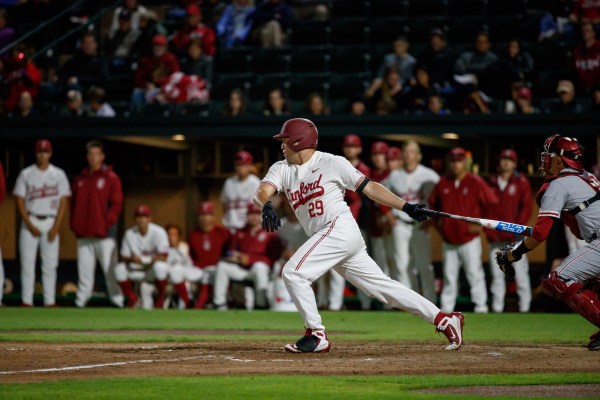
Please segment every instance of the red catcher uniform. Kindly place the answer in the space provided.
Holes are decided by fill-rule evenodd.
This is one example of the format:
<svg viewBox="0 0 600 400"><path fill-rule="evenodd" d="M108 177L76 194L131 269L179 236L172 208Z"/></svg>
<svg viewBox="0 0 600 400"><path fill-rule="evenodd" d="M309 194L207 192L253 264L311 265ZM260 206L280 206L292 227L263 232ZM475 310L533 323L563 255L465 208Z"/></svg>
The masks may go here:
<svg viewBox="0 0 600 400"><path fill-rule="evenodd" d="M216 266L222 255L225 247L231 237L229 230L222 226L216 225L210 232L206 233L197 228L193 230L191 230L188 236L188 244L190 248L190 255L196 267L203 269L212 266Z"/></svg>
<svg viewBox="0 0 600 400"><path fill-rule="evenodd" d="M589 89L595 84L600 81L600 40L596 40L591 48L586 48L583 43L578 45L575 49L573 53L574 64L579 78L579 82L587 89Z"/></svg>
<svg viewBox="0 0 600 400"><path fill-rule="evenodd" d="M346 191L344 199L346 201L355 220L359 221L360 212L362 205L362 197L355 192L351 191ZM367 177L371 177L371 172L369 167L363 162L361 160L355 165L353 165L357 170Z"/></svg>

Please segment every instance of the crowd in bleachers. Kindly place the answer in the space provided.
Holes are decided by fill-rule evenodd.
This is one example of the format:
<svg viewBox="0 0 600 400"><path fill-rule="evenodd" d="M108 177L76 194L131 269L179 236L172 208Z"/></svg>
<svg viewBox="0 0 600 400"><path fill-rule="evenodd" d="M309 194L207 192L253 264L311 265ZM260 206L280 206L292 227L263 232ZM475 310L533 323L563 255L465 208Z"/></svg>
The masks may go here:
<svg viewBox="0 0 600 400"><path fill-rule="evenodd" d="M595 112L600 106L600 43L597 38L600 4L594 1L570 0L537 1L533 0L383 0L361 1L238 0L124 1L107 11L103 2L92 2L86 7L72 8L70 20L39 40L16 40L37 28L31 11L48 12L50 17L70 4L59 0L0 1L0 69L3 77L0 83L1 115L24 118L45 115L113 117L118 115L174 113L189 115L316 115L341 114L364 115L423 114L434 115L503 113L516 114ZM81 28L41 54L40 49L77 27Z"/></svg>

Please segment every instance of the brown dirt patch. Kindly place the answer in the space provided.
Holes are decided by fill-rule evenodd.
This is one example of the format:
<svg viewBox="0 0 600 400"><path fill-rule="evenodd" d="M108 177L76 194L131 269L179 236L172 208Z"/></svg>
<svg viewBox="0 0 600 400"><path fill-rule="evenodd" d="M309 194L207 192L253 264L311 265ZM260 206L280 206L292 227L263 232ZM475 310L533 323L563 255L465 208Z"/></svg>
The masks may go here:
<svg viewBox="0 0 600 400"><path fill-rule="evenodd" d="M265 341L249 342L211 342L176 344L156 343L132 344L59 344L4 342L0 343L0 383L14 382L51 381L69 379L139 376L176 376L262 374L366 375L437 374L457 374L480 373L506 374L548 372L600 372L599 354L581 346L483 345L464 345L460 351L444 351L444 341L440 339L437 343L419 343L359 342L334 339L332 352L323 354L288 354L283 351L283 344Z"/></svg>
<svg viewBox="0 0 600 400"><path fill-rule="evenodd" d="M596 397L600 391L600 384L570 384L566 385L535 385L513 386L483 386L446 388L422 390L419 392L452 395L466 395L489 396L507 396L530 397L565 397L569 398L586 397Z"/></svg>

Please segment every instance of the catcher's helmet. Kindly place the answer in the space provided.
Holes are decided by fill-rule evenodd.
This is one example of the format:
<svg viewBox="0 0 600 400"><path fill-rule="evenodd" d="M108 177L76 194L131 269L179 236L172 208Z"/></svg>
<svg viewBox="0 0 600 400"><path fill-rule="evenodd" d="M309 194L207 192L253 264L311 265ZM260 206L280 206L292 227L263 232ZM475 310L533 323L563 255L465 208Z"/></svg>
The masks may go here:
<svg viewBox="0 0 600 400"><path fill-rule="evenodd" d="M288 138L287 147L296 152L309 148L317 148L318 140L318 132L314 123L307 119L297 118L287 120L282 127L281 132L273 137L274 139L283 141L283 139Z"/></svg>
<svg viewBox="0 0 600 400"><path fill-rule="evenodd" d="M583 157L584 149L575 138L563 137L557 134L547 138L544 144L544 150L541 154L542 169L546 173L550 167L550 161L553 154L560 156L564 164L571 168L575 169L579 171L583 170L583 166L581 161Z"/></svg>

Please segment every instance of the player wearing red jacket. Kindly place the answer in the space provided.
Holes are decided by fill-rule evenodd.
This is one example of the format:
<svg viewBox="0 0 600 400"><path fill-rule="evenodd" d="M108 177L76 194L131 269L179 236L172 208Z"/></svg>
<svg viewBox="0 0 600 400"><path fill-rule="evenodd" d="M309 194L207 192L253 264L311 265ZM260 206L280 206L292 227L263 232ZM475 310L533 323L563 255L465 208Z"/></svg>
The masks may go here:
<svg viewBox="0 0 600 400"><path fill-rule="evenodd" d="M485 211L485 218L516 223L526 226L532 212L532 192L529 182L525 176L516 171L517 161L517 153L511 149L505 149L500 154L498 172L489 177L488 183L499 199L502 207L490 206ZM517 239L514 234L489 229L485 229L485 233L489 244L490 264L490 270L492 277L490 289L492 296L492 311L501 313L504 309L504 299L506 291L505 277L495 261L496 253L509 242L513 242ZM529 265L526 255L519 262L515 263L515 278L519 300L519 312L529 312L531 297L531 288L529 274Z"/></svg>
<svg viewBox="0 0 600 400"><path fill-rule="evenodd" d="M227 310L227 292L230 280L242 281L248 279L254 281L255 291L255 303L258 308L267 308L267 292L270 270L276 260L281 256L282 248L280 240L276 234L263 230L261 210L252 202L248 207L248 222L246 227L235 232L230 241L226 255L218 264L215 279L214 305L221 310ZM248 310L254 307L247 304Z"/></svg>
<svg viewBox="0 0 600 400"><path fill-rule="evenodd" d="M223 255L225 247L230 239L231 235L228 229L215 223L214 206L211 202L206 201L199 204L198 209L198 227L190 231L188 237L188 244L190 248L190 255L196 268L200 273L199 281L200 285L198 296L194 307L197 309L203 309L208 301L214 284L217 265Z"/></svg>
<svg viewBox="0 0 600 400"><path fill-rule="evenodd" d="M103 144L97 141L91 141L86 145L88 166L75 179L72 186L71 209L70 225L77 238L78 277L79 275L78 289L75 303L79 307L84 307L90 298L94 287L94 274L97 258L104 273L109 296L112 302L119 306L123 306L123 299L113 273L116 262L116 225L122 208L123 196L120 179L110 166L104 164L105 155Z"/></svg>
<svg viewBox="0 0 600 400"><path fill-rule="evenodd" d="M4 173L2 164L0 162L0 204L2 203L5 197L6 193L6 189ZM4 278L5 280L4 269L2 259L1 246L0 248L0 306L2 306L2 301L4 285Z"/></svg>
<svg viewBox="0 0 600 400"><path fill-rule="evenodd" d="M441 235L443 240L443 255L444 287L441 294L441 307L446 313L454 310L458 293L458 284L459 270L462 263L471 288L471 298L475 306L475 312L484 313L488 312L486 283L481 258L482 250L480 234L481 227L462 221L448 218L439 218L434 225ZM482 216L483 209L499 202L497 196L488 186L482 178L469 172L466 165L466 150L457 147L450 150L448 157L450 174L442 177L431 193L429 203L433 209L455 214L474 217Z"/></svg>
<svg viewBox="0 0 600 400"><path fill-rule="evenodd" d="M343 146L343 152L345 157L355 168L366 176L370 178L370 169L359 157L362 152L362 143L360 137L355 134L349 134L344 137ZM362 198L359 194L351 191L346 191L344 198L350 209L355 220L359 221L359 217L361 216Z"/></svg>
<svg viewBox="0 0 600 400"><path fill-rule="evenodd" d="M173 43L178 53L185 54L191 41L198 41L201 45L203 52L211 57L215 55L216 45L216 36L214 30L208 26L201 23L202 15L201 10L198 6L193 4L187 7L187 20L185 26L178 30L173 39Z"/></svg>

